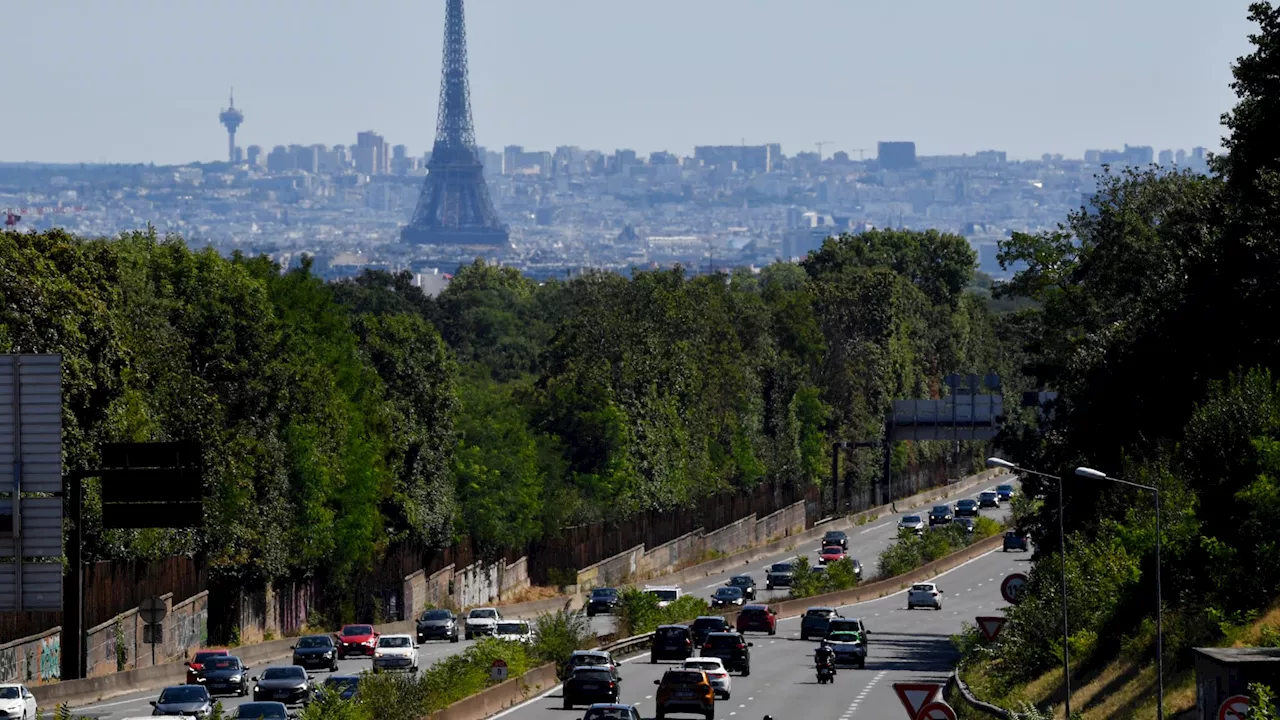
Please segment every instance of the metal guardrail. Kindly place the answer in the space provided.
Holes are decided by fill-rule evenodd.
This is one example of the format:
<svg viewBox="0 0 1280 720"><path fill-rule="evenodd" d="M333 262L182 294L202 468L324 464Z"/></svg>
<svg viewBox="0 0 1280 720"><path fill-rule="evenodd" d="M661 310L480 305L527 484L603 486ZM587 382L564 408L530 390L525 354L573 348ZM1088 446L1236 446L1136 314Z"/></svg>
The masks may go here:
<svg viewBox="0 0 1280 720"><path fill-rule="evenodd" d="M961 668L958 664L948 682L953 685L967 704L974 709L1002 720L1015 720L1016 715L1004 709L980 700L973 694L961 678Z"/></svg>
<svg viewBox="0 0 1280 720"><path fill-rule="evenodd" d="M627 655L651 646L655 632L651 632L622 639L603 645L600 649L619 655Z"/></svg>

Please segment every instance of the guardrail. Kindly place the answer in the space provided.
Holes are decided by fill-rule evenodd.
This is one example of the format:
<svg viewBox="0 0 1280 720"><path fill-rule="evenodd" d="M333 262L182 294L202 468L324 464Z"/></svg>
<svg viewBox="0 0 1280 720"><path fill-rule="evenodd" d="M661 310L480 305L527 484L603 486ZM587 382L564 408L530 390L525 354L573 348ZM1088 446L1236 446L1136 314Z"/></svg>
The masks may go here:
<svg viewBox="0 0 1280 720"><path fill-rule="evenodd" d="M985 702L977 698L966 685L961 677L961 666L957 665L948 681L949 685L953 686L963 699L967 705L976 710L1001 720L1014 720L1017 716L1013 713L997 706Z"/></svg>

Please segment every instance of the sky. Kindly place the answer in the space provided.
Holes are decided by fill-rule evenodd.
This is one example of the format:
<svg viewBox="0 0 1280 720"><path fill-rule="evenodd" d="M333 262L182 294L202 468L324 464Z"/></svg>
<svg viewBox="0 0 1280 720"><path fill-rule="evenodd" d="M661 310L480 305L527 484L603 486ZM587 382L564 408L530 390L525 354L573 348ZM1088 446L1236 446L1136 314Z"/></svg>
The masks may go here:
<svg viewBox="0 0 1280 720"><path fill-rule="evenodd" d="M1163 148L1220 147L1220 115L1234 104L1229 66L1249 49L1248 0L471 0L467 6L471 90L478 143L494 150L510 143L545 151L565 144L610 152L617 148L690 154L694 145L780 142L788 156L825 144L823 152L874 150L877 141L912 140L924 155L1004 150L1013 158L1037 158L1046 151L1080 158L1086 148L1119 148L1125 143ZM353 144L358 131L373 130L418 155L434 140L445 0L109 0L4 0L6 33L0 48L0 67L11 71L0 107L0 161L179 163L226 158L226 133L217 119L232 86L245 118L237 144Z"/></svg>

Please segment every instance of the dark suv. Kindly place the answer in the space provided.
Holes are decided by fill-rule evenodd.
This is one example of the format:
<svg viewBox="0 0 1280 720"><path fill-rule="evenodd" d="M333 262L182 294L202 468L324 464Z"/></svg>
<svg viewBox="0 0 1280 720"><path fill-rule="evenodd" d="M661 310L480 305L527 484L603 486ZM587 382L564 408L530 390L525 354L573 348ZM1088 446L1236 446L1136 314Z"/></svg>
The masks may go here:
<svg viewBox="0 0 1280 720"><path fill-rule="evenodd" d="M581 666L573 669L571 676L564 681L562 694L564 709L570 709L576 705L589 705L597 702L614 703L618 701L619 687L610 668L605 666Z"/></svg>
<svg viewBox="0 0 1280 720"><path fill-rule="evenodd" d="M966 498L957 502L955 508L955 517L977 517L979 514L979 504L975 499Z"/></svg>
<svg viewBox="0 0 1280 720"><path fill-rule="evenodd" d="M766 589L771 590L775 587L783 586L790 587L792 583L794 571L794 566L788 562L779 562L771 565L766 574Z"/></svg>
<svg viewBox="0 0 1280 720"><path fill-rule="evenodd" d="M952 509L949 505L937 505L932 508L929 515L929 525L932 526L950 523L953 520Z"/></svg>
<svg viewBox="0 0 1280 720"><path fill-rule="evenodd" d="M743 575L731 577L726 586L736 587L742 590L744 598L749 601L756 601L756 585L754 579L750 576Z"/></svg>
<svg viewBox="0 0 1280 720"><path fill-rule="evenodd" d="M692 642L695 646L703 644L710 633L717 632L727 632L733 629L723 616L715 615L717 616L701 616L695 619L693 623L689 626L692 633Z"/></svg>
<svg viewBox="0 0 1280 720"><path fill-rule="evenodd" d="M832 530L827 532L823 535L820 546L824 547L828 545L835 544L839 544L843 550L848 550L848 535L842 531Z"/></svg>
<svg viewBox="0 0 1280 720"><path fill-rule="evenodd" d="M590 617L600 614L613 614L616 610L620 602L619 594L617 590L612 588L598 588L592 590L590 598L587 604L586 611L587 616Z"/></svg>
<svg viewBox="0 0 1280 720"><path fill-rule="evenodd" d="M1015 530L1011 530L1004 533L1003 546L1003 551L1008 552L1012 550L1025 551L1030 551L1029 537L1025 534Z"/></svg>
<svg viewBox="0 0 1280 720"><path fill-rule="evenodd" d="M651 652L651 663L655 663L661 660L685 660L693 655L692 634L688 626L681 625L664 625L656 628Z"/></svg>
<svg viewBox="0 0 1280 720"><path fill-rule="evenodd" d="M738 671L744 676L750 676L750 648L754 643L747 642L744 636L737 632L713 632L707 636L700 653L701 657L715 657L721 659L728 672Z"/></svg>

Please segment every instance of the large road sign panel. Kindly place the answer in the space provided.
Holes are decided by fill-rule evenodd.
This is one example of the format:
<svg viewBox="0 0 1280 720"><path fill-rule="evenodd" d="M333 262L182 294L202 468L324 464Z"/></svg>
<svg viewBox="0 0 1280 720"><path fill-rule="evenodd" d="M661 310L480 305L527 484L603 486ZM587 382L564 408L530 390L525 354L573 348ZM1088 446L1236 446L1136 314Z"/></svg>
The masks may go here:
<svg viewBox="0 0 1280 720"><path fill-rule="evenodd" d="M203 509L200 502L183 503L136 503L130 504L106 503L102 504L102 522L104 528L177 528L200 527L203 521Z"/></svg>
<svg viewBox="0 0 1280 720"><path fill-rule="evenodd" d="M1020 596L1029 580L1025 574L1019 573L1013 573L1003 580L1001 586L1001 593L1003 598L1008 602L1012 604L1017 604L1020 600Z"/></svg>
<svg viewBox="0 0 1280 720"><path fill-rule="evenodd" d="M1248 697L1243 695L1235 695L1226 699L1219 708L1217 716L1218 720L1245 720L1250 705L1250 701Z"/></svg>
<svg viewBox="0 0 1280 720"><path fill-rule="evenodd" d="M62 467L61 428L62 418L61 355L0 355L0 493L13 493L16 472L20 474L21 491L26 492L60 492L62 488Z"/></svg>
<svg viewBox="0 0 1280 720"><path fill-rule="evenodd" d="M938 700L930 703L923 707L915 720L957 720L957 715L952 707L945 702Z"/></svg>
<svg viewBox="0 0 1280 720"><path fill-rule="evenodd" d="M17 610L17 586L16 569L22 567L22 611L62 610L62 590L63 568L60 562L42 563L24 563L20 565L10 562L0 563L0 611L10 611Z"/></svg>
<svg viewBox="0 0 1280 720"><path fill-rule="evenodd" d="M202 457L199 445L192 442L176 442L132 443L105 443L100 446L100 469L168 469L181 467L196 468L202 464Z"/></svg>
<svg viewBox="0 0 1280 720"><path fill-rule="evenodd" d="M21 553L24 558L57 558L63 555L63 499L56 497L21 498L20 507L19 529L13 526L13 498L0 498L0 517L9 518L10 524L4 529L11 533L20 529ZM0 540L0 558L12 558L15 553L14 543Z"/></svg>
<svg viewBox="0 0 1280 720"><path fill-rule="evenodd" d="M988 616L979 616L975 618L979 630L988 641L994 641L998 636L1002 628L1006 622L1006 618L1002 617Z"/></svg>
<svg viewBox="0 0 1280 720"><path fill-rule="evenodd" d="M898 682L892 685L908 715L910 720L917 720L921 710L938 696L943 686L937 683L916 683Z"/></svg>
<svg viewBox="0 0 1280 720"><path fill-rule="evenodd" d="M194 470L150 468L146 469L114 470L101 471L101 498L104 503L187 502L199 501L203 494L200 477Z"/></svg>

